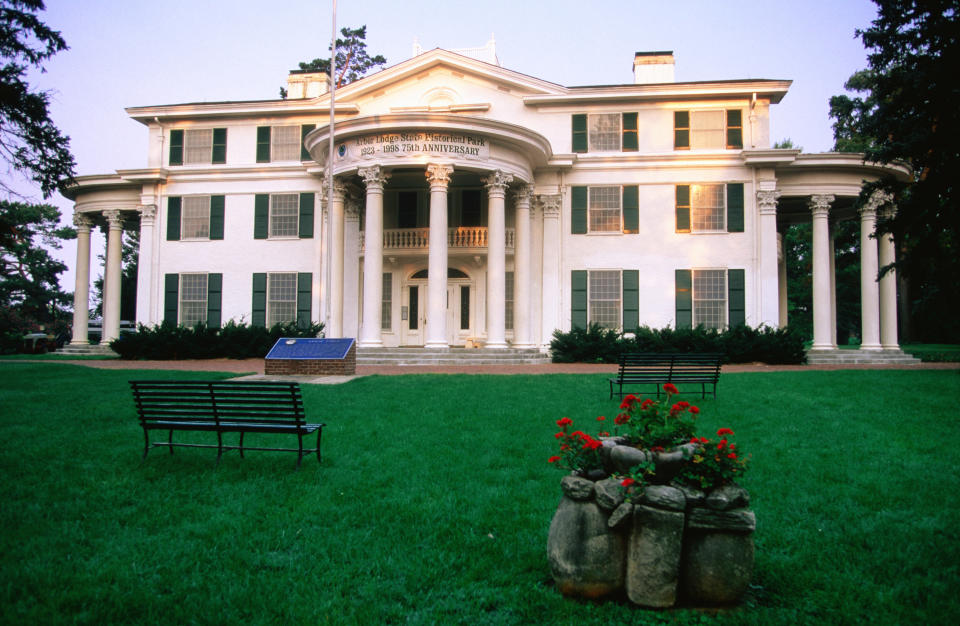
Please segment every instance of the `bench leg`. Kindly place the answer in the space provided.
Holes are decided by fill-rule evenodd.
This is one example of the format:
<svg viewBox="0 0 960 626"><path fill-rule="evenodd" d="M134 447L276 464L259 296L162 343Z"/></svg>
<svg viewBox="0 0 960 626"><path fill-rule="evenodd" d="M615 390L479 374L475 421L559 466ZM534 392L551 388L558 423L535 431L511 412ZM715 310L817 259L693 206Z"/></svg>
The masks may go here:
<svg viewBox="0 0 960 626"><path fill-rule="evenodd" d="M243 443L245 431L241 431L240 433L239 444L239 449L240 455L243 459L244 455L244 452Z"/></svg>
<svg viewBox="0 0 960 626"><path fill-rule="evenodd" d="M317 439L316 454L318 462L319 464L321 461L321 443L322 427L318 431Z"/></svg>
<svg viewBox="0 0 960 626"><path fill-rule="evenodd" d="M168 437L168 447L170 455L173 455L174 449L173 451L172 441L172 437L173 431L172 428L169 432Z"/></svg>
<svg viewBox="0 0 960 626"><path fill-rule="evenodd" d="M216 461L216 465L218 466L222 455L222 434L218 429L217 433L218 443L218 453Z"/></svg>
<svg viewBox="0 0 960 626"><path fill-rule="evenodd" d="M302 434L298 433L298 456L296 465L296 469L299 470L303 455L303 447Z"/></svg>
<svg viewBox="0 0 960 626"><path fill-rule="evenodd" d="M148 429L144 428L145 447L144 450L142 460L146 458L149 450L150 445L148 433Z"/></svg>

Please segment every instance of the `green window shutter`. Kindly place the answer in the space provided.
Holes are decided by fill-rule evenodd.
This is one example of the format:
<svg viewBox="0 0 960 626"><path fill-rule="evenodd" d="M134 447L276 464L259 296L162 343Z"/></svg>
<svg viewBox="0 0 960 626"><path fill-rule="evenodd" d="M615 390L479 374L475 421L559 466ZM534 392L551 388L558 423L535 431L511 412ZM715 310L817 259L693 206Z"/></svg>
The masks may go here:
<svg viewBox="0 0 960 626"><path fill-rule="evenodd" d="M638 186L634 185L627 185L623 187L622 194L623 230L624 233L637 233L639 228L639 211Z"/></svg>
<svg viewBox="0 0 960 626"><path fill-rule="evenodd" d="M689 111L674 111L674 137L675 149L688 149L690 146Z"/></svg>
<svg viewBox="0 0 960 626"><path fill-rule="evenodd" d="M693 323L692 312L692 270L678 270L675 270L675 286L676 318L676 329L688 328L692 328Z"/></svg>
<svg viewBox="0 0 960 626"><path fill-rule="evenodd" d="M267 273L254 273L252 287L252 306L251 325L262 327L266 326L266 305Z"/></svg>
<svg viewBox="0 0 960 626"><path fill-rule="evenodd" d="M728 326L732 327L745 324L745 270L741 269L728 269Z"/></svg>
<svg viewBox="0 0 960 626"><path fill-rule="evenodd" d="M587 205L588 189L584 186L573 186L571 196L571 205L572 209L571 214L572 234L583 234L587 233Z"/></svg>
<svg viewBox="0 0 960 626"><path fill-rule="evenodd" d="M271 161L271 127L267 126L257 127L256 160L257 163L267 163Z"/></svg>
<svg viewBox="0 0 960 626"><path fill-rule="evenodd" d="M571 270L571 320L572 328L587 328L587 270Z"/></svg>
<svg viewBox="0 0 960 626"><path fill-rule="evenodd" d="M184 138L184 130L180 129L170 130L169 161L169 165L183 165Z"/></svg>
<svg viewBox="0 0 960 626"><path fill-rule="evenodd" d="M572 114L572 151L576 153L585 153L588 151L587 132L587 114Z"/></svg>
<svg viewBox="0 0 960 626"><path fill-rule="evenodd" d="M211 328L219 328L221 324L222 300L222 273L208 273L207 316L206 325Z"/></svg>
<svg viewBox="0 0 960 626"><path fill-rule="evenodd" d="M300 194L299 203L299 238L313 238L314 222L315 194L311 192Z"/></svg>
<svg viewBox="0 0 960 626"><path fill-rule="evenodd" d="M689 185L676 185L676 232L685 233L690 232L690 189Z"/></svg>
<svg viewBox="0 0 960 626"><path fill-rule="evenodd" d="M166 239L169 241L176 241L180 239L181 231L181 217L182 197L172 196L168 197L167 218L167 228Z"/></svg>
<svg viewBox="0 0 960 626"><path fill-rule="evenodd" d="M316 125L312 124L301 125L301 156L300 154L301 161L308 161L312 158L310 154L307 150L305 146L305 139L307 134L316 128Z"/></svg>
<svg viewBox="0 0 960 626"><path fill-rule="evenodd" d="M254 226L254 239L267 239L268 235L269 215L269 194L255 194L255 201Z"/></svg>
<svg viewBox="0 0 960 626"><path fill-rule="evenodd" d="M212 164L226 164L226 158L227 128L213 128Z"/></svg>
<svg viewBox="0 0 960 626"><path fill-rule="evenodd" d="M210 223L209 238L212 240L222 240L224 236L225 202L225 196L221 195L215 195L210 197Z"/></svg>
<svg viewBox="0 0 960 626"><path fill-rule="evenodd" d="M301 329L309 327L311 320L311 316L312 310L311 306L312 292L312 273L298 273L297 278L297 326Z"/></svg>
<svg viewBox="0 0 960 626"><path fill-rule="evenodd" d="M622 113L622 151L638 151L638 114L634 112L632 113Z"/></svg>
<svg viewBox="0 0 960 626"><path fill-rule="evenodd" d="M173 325L177 325L178 319L179 295L179 275L175 273L170 274L165 274L164 291L164 312L163 321L172 323Z"/></svg>
<svg viewBox="0 0 960 626"><path fill-rule="evenodd" d="M743 149L742 128L742 112L738 109L726 110L727 128L727 149Z"/></svg>
<svg viewBox="0 0 960 626"><path fill-rule="evenodd" d="M639 327L639 270L623 270L622 274L623 306L622 328L624 332L631 332Z"/></svg>
<svg viewBox="0 0 960 626"><path fill-rule="evenodd" d="M726 185L727 205L727 228L728 232L744 232L744 187L743 183L731 183Z"/></svg>

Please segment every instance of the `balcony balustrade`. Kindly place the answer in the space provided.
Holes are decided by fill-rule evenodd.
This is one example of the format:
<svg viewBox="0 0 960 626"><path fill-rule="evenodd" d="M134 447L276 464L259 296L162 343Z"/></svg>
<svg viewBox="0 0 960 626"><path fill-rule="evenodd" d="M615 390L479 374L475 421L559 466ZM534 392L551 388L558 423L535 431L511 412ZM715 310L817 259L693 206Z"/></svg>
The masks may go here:
<svg viewBox="0 0 960 626"><path fill-rule="evenodd" d="M383 251L420 250L427 250L429 246L429 228L407 228L405 229L385 229L383 233ZM486 250L488 246L488 229L484 227L457 227L448 229L447 241L448 249L467 250ZM505 236L505 247L509 251L514 250L515 229L506 229ZM365 246L364 232L360 232L360 247L362 252Z"/></svg>

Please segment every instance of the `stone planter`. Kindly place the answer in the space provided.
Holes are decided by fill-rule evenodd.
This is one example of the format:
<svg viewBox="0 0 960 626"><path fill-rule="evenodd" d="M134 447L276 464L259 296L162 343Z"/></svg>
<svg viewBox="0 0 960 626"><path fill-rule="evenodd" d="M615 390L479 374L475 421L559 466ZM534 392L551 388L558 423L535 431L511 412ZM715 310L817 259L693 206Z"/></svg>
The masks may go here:
<svg viewBox="0 0 960 626"><path fill-rule="evenodd" d="M563 496L550 526L547 551L552 574L560 592L566 596L597 598L625 594L632 603L648 607L667 608L681 602L691 605L722 605L736 603L748 587L753 568L755 516L749 509L749 496L745 490L734 485L719 488L709 493L666 485L648 485L638 503L626 502L618 480L607 478L596 480L570 475L561 480Z"/></svg>

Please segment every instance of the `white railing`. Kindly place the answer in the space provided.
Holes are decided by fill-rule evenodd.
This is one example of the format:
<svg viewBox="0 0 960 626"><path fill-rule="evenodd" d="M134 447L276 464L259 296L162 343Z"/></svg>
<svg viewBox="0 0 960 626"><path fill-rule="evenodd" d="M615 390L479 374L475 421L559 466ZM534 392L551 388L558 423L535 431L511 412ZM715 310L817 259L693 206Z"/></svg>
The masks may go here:
<svg viewBox="0 0 960 626"><path fill-rule="evenodd" d="M415 250L420 249L425 250L429 248L429 228L410 228L406 229L385 229L383 235L383 250ZM488 229L484 227L460 227L448 229L447 248L464 249L486 249L488 245ZM514 249L515 235L514 229L506 229L505 236L505 247L510 250ZM364 247L364 238L361 233L360 241L361 251Z"/></svg>

